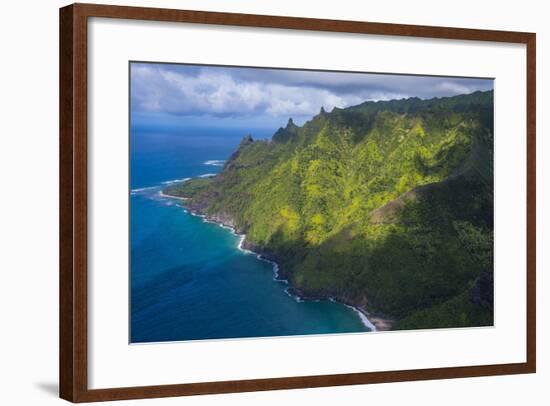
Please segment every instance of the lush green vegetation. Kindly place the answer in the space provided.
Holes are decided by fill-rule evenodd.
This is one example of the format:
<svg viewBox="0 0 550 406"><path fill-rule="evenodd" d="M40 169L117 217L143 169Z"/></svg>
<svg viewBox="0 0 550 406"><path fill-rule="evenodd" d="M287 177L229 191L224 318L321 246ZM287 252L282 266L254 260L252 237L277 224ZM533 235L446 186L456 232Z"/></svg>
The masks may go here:
<svg viewBox="0 0 550 406"><path fill-rule="evenodd" d="M410 99L384 102L368 102L346 109L334 109L330 114L323 111L300 128L290 120L287 126L278 130L271 141L255 141L247 135L217 178L181 184L183 196L190 197L190 207L207 214L230 216L240 230L246 231L248 241L275 256L280 263L282 272L294 286L306 294L334 296L396 321L394 328L421 328L492 325L493 211L493 95L491 91L431 100Z"/></svg>
<svg viewBox="0 0 550 406"><path fill-rule="evenodd" d="M209 177L205 178L199 178L191 179L173 184L168 186L163 189L163 193L172 196L180 197L185 198L190 198L203 191L213 182L213 178Z"/></svg>

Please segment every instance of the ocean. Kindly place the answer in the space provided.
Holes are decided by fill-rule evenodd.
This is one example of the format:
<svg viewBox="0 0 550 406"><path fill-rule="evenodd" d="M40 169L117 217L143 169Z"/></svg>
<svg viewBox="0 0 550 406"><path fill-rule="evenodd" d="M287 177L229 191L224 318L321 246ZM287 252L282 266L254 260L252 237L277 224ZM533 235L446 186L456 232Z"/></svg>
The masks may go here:
<svg viewBox="0 0 550 406"><path fill-rule="evenodd" d="M130 324L130 343L166 342L175 341L361 332L369 331L358 313L345 305L328 300L316 301L302 301L288 294L286 282L275 280L274 265L258 258L253 254L239 249L240 238L227 229L188 213L180 201L158 195L163 186L175 181L218 173L222 169L223 163L237 147L243 135L250 132L239 128L188 128L168 131L132 128L130 144ZM273 133L273 129L252 130L253 138L267 138Z"/></svg>

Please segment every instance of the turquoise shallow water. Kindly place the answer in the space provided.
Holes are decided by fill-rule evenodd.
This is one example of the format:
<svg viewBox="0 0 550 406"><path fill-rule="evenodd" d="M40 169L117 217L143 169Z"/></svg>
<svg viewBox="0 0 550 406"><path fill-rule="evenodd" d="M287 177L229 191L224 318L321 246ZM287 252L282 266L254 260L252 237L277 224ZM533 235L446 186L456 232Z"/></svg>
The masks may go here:
<svg viewBox="0 0 550 406"><path fill-rule="evenodd" d="M299 301L286 293L286 283L274 280L273 265L238 249L239 238L230 231L188 213L179 201L158 196L163 182L199 176L221 171L220 161L226 159L238 144L244 132L240 130L190 129L174 134L133 130L131 135L130 252L130 339L132 343L190 340L357 332L368 331L355 311L341 304L328 301ZM258 135L267 137L272 131L268 129Z"/></svg>

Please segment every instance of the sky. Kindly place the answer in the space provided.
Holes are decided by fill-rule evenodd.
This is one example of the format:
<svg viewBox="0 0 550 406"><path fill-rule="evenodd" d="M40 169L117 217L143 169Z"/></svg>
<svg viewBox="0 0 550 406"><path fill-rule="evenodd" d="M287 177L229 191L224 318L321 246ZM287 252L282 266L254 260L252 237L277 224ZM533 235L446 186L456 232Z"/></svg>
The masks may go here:
<svg viewBox="0 0 550 406"><path fill-rule="evenodd" d="M295 70L145 63L131 63L131 101L132 125L158 127L199 126L222 127L277 128L285 125L290 116L299 126L318 113L322 107L329 112L335 107L345 108L367 101L387 100L418 97L423 99L469 93L478 90L489 90L493 88L493 79L481 79L423 76Z"/></svg>

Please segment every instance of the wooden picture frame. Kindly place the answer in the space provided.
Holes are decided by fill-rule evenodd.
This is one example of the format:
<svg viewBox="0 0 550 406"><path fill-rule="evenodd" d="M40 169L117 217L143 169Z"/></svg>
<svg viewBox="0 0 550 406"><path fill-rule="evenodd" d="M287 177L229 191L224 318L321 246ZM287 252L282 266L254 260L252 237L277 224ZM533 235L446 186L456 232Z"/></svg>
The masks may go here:
<svg viewBox="0 0 550 406"><path fill-rule="evenodd" d="M83 4L74 4L60 9L60 264L60 359L60 397L73 402L85 402L253 391L331 386L513 374L534 373L536 369L536 213L535 142L536 134L536 35L531 33L346 21L194 11ZM100 389L88 389L88 273L87 269L88 257L87 239L88 223L88 152L87 148L88 102L87 66L88 62L88 21L90 17L222 25L245 27L274 28L394 36L514 43L527 45L527 93L526 97L527 127L527 166L525 170L527 182L527 261L526 265L527 295L526 362L521 363L342 374L259 379Z"/></svg>

